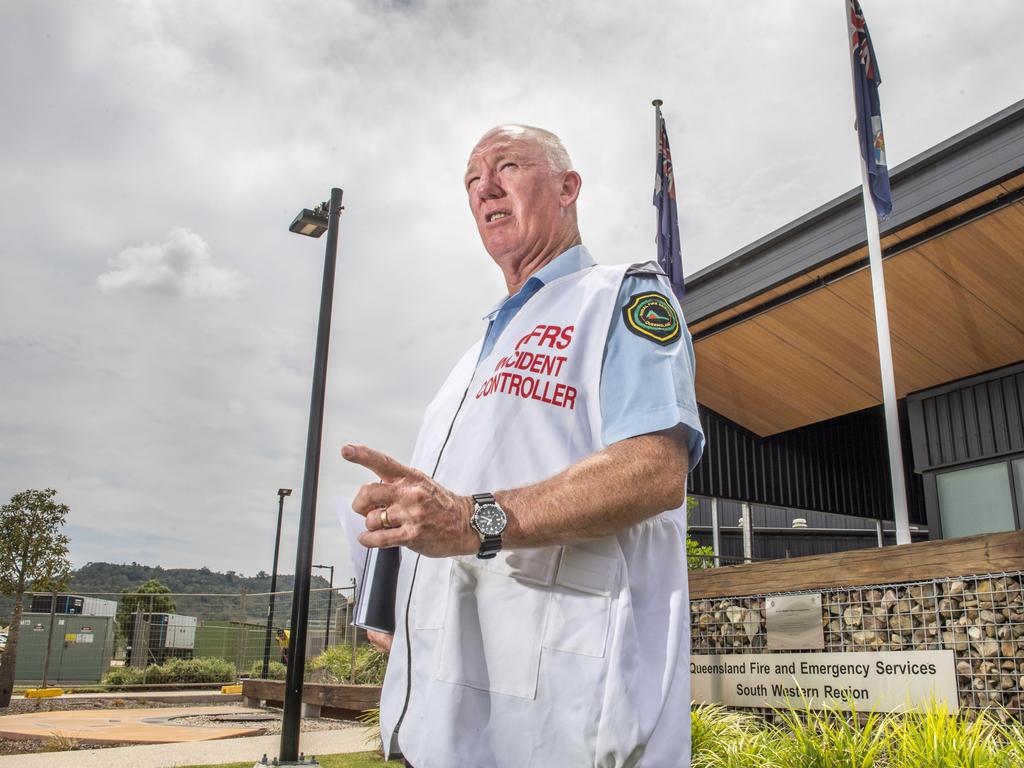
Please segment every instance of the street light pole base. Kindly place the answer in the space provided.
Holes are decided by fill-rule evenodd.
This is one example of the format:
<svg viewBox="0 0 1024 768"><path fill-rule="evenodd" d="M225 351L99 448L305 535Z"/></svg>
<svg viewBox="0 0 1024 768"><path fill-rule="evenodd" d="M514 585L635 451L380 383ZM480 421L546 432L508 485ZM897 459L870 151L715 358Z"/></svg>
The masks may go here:
<svg viewBox="0 0 1024 768"><path fill-rule="evenodd" d="M321 768L321 764L313 756L307 757L300 753L298 761L292 761L282 762L276 758L270 758L265 754L261 760L254 764L253 768L286 768L290 767L303 768Z"/></svg>

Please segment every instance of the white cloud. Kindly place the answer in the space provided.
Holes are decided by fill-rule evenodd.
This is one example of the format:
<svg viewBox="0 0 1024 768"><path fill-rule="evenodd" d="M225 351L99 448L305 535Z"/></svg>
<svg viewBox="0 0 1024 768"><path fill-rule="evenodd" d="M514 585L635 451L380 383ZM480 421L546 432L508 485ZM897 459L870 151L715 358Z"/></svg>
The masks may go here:
<svg viewBox="0 0 1024 768"><path fill-rule="evenodd" d="M183 227L170 230L163 243L127 247L109 261L109 270L97 278L98 286L105 292L136 290L181 296L187 298L202 298L235 297L244 282L237 272L213 264L208 244L199 235Z"/></svg>

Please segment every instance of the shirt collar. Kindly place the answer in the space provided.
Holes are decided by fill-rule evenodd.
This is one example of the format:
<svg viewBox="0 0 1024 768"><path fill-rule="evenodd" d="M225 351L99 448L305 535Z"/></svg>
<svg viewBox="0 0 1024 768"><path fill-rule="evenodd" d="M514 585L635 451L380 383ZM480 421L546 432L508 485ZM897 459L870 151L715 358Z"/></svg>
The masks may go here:
<svg viewBox="0 0 1024 768"><path fill-rule="evenodd" d="M484 320L492 320L506 303L527 292L530 296L541 287L557 279L595 265L595 261L585 246L581 244L572 247L565 251L538 270L528 279L516 294L504 297L484 316Z"/></svg>

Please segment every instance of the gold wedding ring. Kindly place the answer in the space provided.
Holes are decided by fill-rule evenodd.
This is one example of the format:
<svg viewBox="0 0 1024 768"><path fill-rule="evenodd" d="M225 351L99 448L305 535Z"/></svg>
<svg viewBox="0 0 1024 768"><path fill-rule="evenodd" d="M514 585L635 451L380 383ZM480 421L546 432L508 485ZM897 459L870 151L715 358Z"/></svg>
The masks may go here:
<svg viewBox="0 0 1024 768"><path fill-rule="evenodd" d="M380 520L382 528L387 529L392 527L388 517L388 508L385 507L381 510L380 515Z"/></svg>

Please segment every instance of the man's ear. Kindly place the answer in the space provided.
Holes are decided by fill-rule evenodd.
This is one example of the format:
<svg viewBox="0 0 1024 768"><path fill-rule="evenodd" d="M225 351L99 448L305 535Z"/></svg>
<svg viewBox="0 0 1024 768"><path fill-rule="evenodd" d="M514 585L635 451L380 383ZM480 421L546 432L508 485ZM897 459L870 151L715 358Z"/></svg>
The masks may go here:
<svg viewBox="0 0 1024 768"><path fill-rule="evenodd" d="M565 171L562 177L560 192L560 203L563 208L569 208L575 203L579 196L581 188L582 182L581 176L574 170Z"/></svg>

